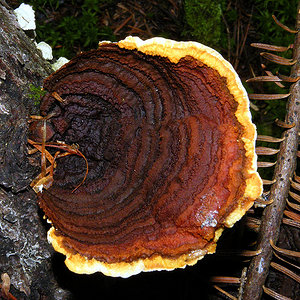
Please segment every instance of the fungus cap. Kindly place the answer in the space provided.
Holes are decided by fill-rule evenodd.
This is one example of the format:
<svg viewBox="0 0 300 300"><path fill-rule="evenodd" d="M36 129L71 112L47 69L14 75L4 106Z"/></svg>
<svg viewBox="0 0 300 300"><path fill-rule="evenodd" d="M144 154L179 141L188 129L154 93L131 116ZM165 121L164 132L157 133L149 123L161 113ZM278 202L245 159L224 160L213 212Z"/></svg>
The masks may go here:
<svg viewBox="0 0 300 300"><path fill-rule="evenodd" d="M69 144L77 144L89 163L89 172L85 183L72 193L75 187L80 182L85 171L85 163L80 157L72 156L61 158L55 171L53 186L38 194L39 204L52 224L48 237L55 250L66 255L66 265L73 272L90 274L98 271L110 276L128 277L142 271L167 270L193 265L206 254L215 252L216 243L224 228L230 227L244 215L262 191L262 182L257 172L255 146L256 130L251 121L248 98L239 78L231 65L215 50L195 42L178 42L161 38L154 38L144 41L136 37L129 37L117 43L101 42L98 49L80 54L45 80L44 87L48 92L41 104L42 115L53 114L49 122L55 132L53 140L62 140ZM52 97L54 91L63 98L65 102L58 102Z"/></svg>

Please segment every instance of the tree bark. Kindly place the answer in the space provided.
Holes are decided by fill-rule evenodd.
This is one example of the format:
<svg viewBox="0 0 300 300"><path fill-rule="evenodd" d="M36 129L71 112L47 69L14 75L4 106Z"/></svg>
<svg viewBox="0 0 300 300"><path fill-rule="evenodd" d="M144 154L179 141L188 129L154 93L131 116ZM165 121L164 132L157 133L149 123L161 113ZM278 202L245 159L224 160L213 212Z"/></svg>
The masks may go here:
<svg viewBox="0 0 300 300"><path fill-rule="evenodd" d="M11 280L11 293L18 299L61 299L66 296L65 292L57 286L51 267L51 261L52 247L47 243L45 227L40 217L35 194L27 187L38 171L38 167L34 167L33 161L29 161L27 150L27 139L28 119L29 115L37 111L28 95L30 85L41 86L44 78L52 72L50 64L43 59L40 52L19 26L15 16L9 9L5 1L0 0L0 165L0 274L7 273Z"/></svg>

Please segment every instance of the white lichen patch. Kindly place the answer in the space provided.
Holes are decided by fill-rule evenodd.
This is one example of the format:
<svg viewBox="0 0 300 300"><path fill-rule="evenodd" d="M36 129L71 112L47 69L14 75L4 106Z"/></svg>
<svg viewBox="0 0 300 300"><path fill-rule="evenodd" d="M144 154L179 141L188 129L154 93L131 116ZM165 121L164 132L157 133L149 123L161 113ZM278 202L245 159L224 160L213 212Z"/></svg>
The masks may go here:
<svg viewBox="0 0 300 300"><path fill-rule="evenodd" d="M35 13L31 6L27 4L22 3L18 8L14 10L15 14L16 14L18 22L20 26L23 30L34 30L36 29L35 18Z"/></svg>
<svg viewBox="0 0 300 300"><path fill-rule="evenodd" d="M47 60L51 60L53 59L52 50L51 46L45 42L43 41L39 43L38 42L37 47L42 53L43 58Z"/></svg>
<svg viewBox="0 0 300 300"><path fill-rule="evenodd" d="M7 116L10 112L10 111L4 104L0 103L0 114L7 114Z"/></svg>
<svg viewBox="0 0 300 300"><path fill-rule="evenodd" d="M68 59L64 57L60 57L53 65L52 63L52 68L55 72L56 71L60 68L65 64L69 62L69 60Z"/></svg>

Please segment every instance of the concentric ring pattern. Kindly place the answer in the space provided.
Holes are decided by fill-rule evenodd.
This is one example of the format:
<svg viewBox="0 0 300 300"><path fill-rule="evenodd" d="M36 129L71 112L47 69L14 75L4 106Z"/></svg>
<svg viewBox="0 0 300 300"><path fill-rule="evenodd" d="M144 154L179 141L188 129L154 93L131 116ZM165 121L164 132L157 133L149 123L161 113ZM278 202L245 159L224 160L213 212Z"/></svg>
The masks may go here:
<svg viewBox="0 0 300 300"><path fill-rule="evenodd" d="M228 79L206 64L190 55L183 56L176 64L168 58L157 55L149 55L137 50L129 50L112 43L102 43L98 50L82 53L58 71L45 80L44 88L48 92L41 104L41 115L54 114L49 123L55 133L52 139L78 145L80 150L88 160L89 172L85 183L72 194L73 188L83 180L86 166L84 160L76 155L58 159L52 187L39 194L39 203L55 229L55 235L62 241L60 246L73 255L78 254L88 260L93 258L104 264L131 263L135 261L157 257L175 260L187 254L191 256L201 249L201 255L214 250L218 230L223 227L230 214L245 202L254 201L245 197L246 182L250 175L248 170L253 158L247 158L243 135L246 129L236 118L238 103L228 89ZM60 103L50 95L56 91L65 101ZM169 266L159 265L155 269L162 269Z"/></svg>

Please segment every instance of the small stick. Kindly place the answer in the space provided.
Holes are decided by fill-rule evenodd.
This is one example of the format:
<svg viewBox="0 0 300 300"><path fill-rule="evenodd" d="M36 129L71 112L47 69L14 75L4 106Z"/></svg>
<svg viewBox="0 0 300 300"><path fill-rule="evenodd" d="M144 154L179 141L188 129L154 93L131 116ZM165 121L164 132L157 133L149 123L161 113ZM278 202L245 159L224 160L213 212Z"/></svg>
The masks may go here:
<svg viewBox="0 0 300 300"><path fill-rule="evenodd" d="M276 292L271 289L268 288L263 285L262 287L264 292L275 299L280 300L292 300L291 298L287 297L284 296Z"/></svg>
<svg viewBox="0 0 300 300"><path fill-rule="evenodd" d="M66 102L65 101L57 92L53 92L51 95L57 100L62 103Z"/></svg>
<svg viewBox="0 0 300 300"><path fill-rule="evenodd" d="M279 264L273 262L272 261L270 265L277 270L283 273L293 279L299 283L300 283L300 276L295 273L287 268L283 266L282 266Z"/></svg>
<svg viewBox="0 0 300 300"><path fill-rule="evenodd" d="M290 49L291 47L291 45L287 47L281 46L277 46L268 44L260 43L251 43L250 45L253 47L265 50L272 51L280 52L284 52Z"/></svg>
<svg viewBox="0 0 300 300"><path fill-rule="evenodd" d="M272 180L262 179L263 185L271 185L275 183L277 181L274 179Z"/></svg>
<svg viewBox="0 0 300 300"><path fill-rule="evenodd" d="M88 162L86 158L78 149L73 146L68 145L66 144L48 143L47 142L47 147L51 147L60 149L66 151L66 153L62 153L57 155L57 158L59 158L74 154L75 155L81 156L85 161L86 165L86 172L84 177L81 183L72 190L72 194L74 192L83 184L87 177L89 171L88 168Z"/></svg>
<svg viewBox="0 0 300 300"><path fill-rule="evenodd" d="M272 72L267 70L266 71L266 67L263 65L261 66L264 66L263 68L265 72L268 76L274 76ZM277 81L273 82L278 86L282 88L286 88L285 87L281 82L275 82Z"/></svg>
<svg viewBox="0 0 300 300"><path fill-rule="evenodd" d="M2 285L1 290L2 294L8 298L9 298L10 283L10 278L8 274L6 273L2 273L4 274L1 274Z"/></svg>
<svg viewBox="0 0 300 300"><path fill-rule="evenodd" d="M297 265L292 263L291 262L284 259L275 252L273 252L274 256L283 262L290 265L291 266L295 268L300 270L300 266Z"/></svg>
<svg viewBox="0 0 300 300"><path fill-rule="evenodd" d="M290 93L286 94L248 94L249 99L254 100L277 100L286 98L290 96Z"/></svg>
<svg viewBox="0 0 300 300"><path fill-rule="evenodd" d="M291 184L292 187L297 190L300 191L300 183L298 182L297 182L290 180Z"/></svg>
<svg viewBox="0 0 300 300"><path fill-rule="evenodd" d="M286 200L289 207L291 207L291 208L300 212L300 205L298 205L289 201L290 200Z"/></svg>
<svg viewBox="0 0 300 300"><path fill-rule="evenodd" d="M277 75L282 81L294 83L298 81L300 78L300 76L294 77L287 76L277 73Z"/></svg>
<svg viewBox="0 0 300 300"><path fill-rule="evenodd" d="M284 137L282 138L277 138L270 136L262 135L258 135L257 137L257 141L271 142L278 143L282 142L285 138Z"/></svg>
<svg viewBox="0 0 300 300"><path fill-rule="evenodd" d="M280 119L275 119L275 122L277 126L287 129L290 129L294 127L295 125L295 123L288 124L284 121L278 120Z"/></svg>
<svg viewBox="0 0 300 300"><path fill-rule="evenodd" d="M216 285L213 285L214 288L218 290L218 291L222 293L228 297L233 300L237 300L237 298L233 296L221 288Z"/></svg>
<svg viewBox="0 0 300 300"><path fill-rule="evenodd" d="M299 228L300 230L300 222L298 222L294 220L287 218L283 218L282 221L282 223L288 225L292 226L296 228Z"/></svg>
<svg viewBox="0 0 300 300"><path fill-rule="evenodd" d="M282 254L286 256L289 256L296 257L300 258L300 252L296 251L293 251L281 248L276 246L272 240L270 240L270 243L273 249Z"/></svg>
<svg viewBox="0 0 300 300"><path fill-rule="evenodd" d="M275 149L266 147L256 147L256 149L255 150L257 155L274 155L278 153L279 151L279 149Z"/></svg>
<svg viewBox="0 0 300 300"><path fill-rule="evenodd" d="M277 25L281 27L283 29L289 32L290 33L296 33L294 34L298 33L298 30L293 30L288 27L280 22L275 16L276 15L272 15L272 17Z"/></svg>
<svg viewBox="0 0 300 300"><path fill-rule="evenodd" d="M258 161L257 163L257 167L262 168L266 168L274 166L276 163L277 162L266 162Z"/></svg>
<svg viewBox="0 0 300 300"><path fill-rule="evenodd" d="M27 140L29 144L30 144L38 151L42 152L42 148L41 143L34 142L33 140L29 139ZM53 157L46 149L45 151L45 155L48 160L52 165L53 162Z"/></svg>
<svg viewBox="0 0 300 300"><path fill-rule="evenodd" d="M294 174L294 178L296 182L300 183L300 176L297 175L295 171Z"/></svg>
<svg viewBox="0 0 300 300"><path fill-rule="evenodd" d="M299 222L300 224L300 215L291 211L285 210L284 209L284 214L288 217L295 221Z"/></svg>
<svg viewBox="0 0 300 300"><path fill-rule="evenodd" d="M300 195L296 194L296 193L289 191L289 194L292 198L300 203Z"/></svg>
<svg viewBox="0 0 300 300"><path fill-rule="evenodd" d="M273 199L267 200L263 200L259 198L255 200L255 205L257 205L261 204L265 206L268 205L272 204L274 200Z"/></svg>
<svg viewBox="0 0 300 300"><path fill-rule="evenodd" d="M291 66L295 64L296 62L296 60L288 59L285 58L271 53L265 52L260 53L261 56L270 61L278 64L283 65Z"/></svg>
<svg viewBox="0 0 300 300"><path fill-rule="evenodd" d="M132 19L132 15L130 16L126 19L125 20L122 24L115 29L113 33L116 34L120 31L118 30L120 30Z"/></svg>
<svg viewBox="0 0 300 300"><path fill-rule="evenodd" d="M283 80L281 79L277 76L256 76L258 77L254 77L246 80L246 82L278 82Z"/></svg>
<svg viewBox="0 0 300 300"><path fill-rule="evenodd" d="M209 279L210 282L218 283L222 283L239 284L240 282L240 278L236 277L220 276L214 276Z"/></svg>

